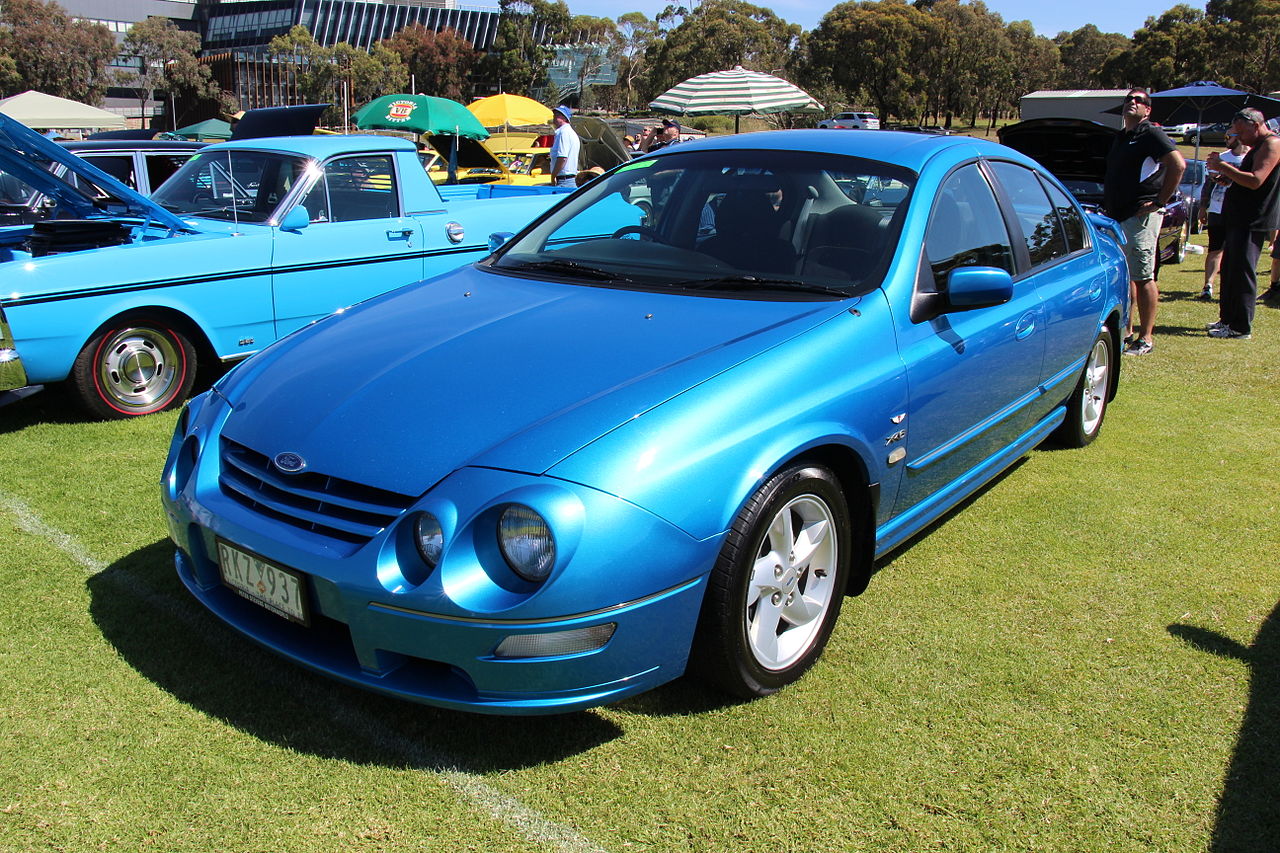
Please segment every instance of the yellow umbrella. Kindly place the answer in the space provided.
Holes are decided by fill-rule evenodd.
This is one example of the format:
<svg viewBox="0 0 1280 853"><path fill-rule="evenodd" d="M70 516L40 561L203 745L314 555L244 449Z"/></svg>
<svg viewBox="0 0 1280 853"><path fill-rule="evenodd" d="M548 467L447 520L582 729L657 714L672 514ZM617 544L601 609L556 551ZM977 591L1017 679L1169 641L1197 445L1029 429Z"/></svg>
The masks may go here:
<svg viewBox="0 0 1280 853"><path fill-rule="evenodd" d="M506 125L523 126L551 123L552 118L551 110L537 101L522 96L507 94L499 94L480 99L468 104L468 108L480 121L486 127L497 127Z"/></svg>

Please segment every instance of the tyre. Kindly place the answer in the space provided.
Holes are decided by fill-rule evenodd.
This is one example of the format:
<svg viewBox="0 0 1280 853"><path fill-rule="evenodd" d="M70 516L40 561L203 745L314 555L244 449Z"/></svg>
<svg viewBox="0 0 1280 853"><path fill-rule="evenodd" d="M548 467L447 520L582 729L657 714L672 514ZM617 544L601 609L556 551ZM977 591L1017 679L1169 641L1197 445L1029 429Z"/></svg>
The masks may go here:
<svg viewBox="0 0 1280 853"><path fill-rule="evenodd" d="M1116 364L1114 342L1109 330L1104 328L1095 341L1076 387L1067 402L1066 419L1054 434L1054 438L1063 446L1077 448L1090 444L1100 432L1105 415Z"/></svg>
<svg viewBox="0 0 1280 853"><path fill-rule="evenodd" d="M852 545L848 504L834 475L823 467L796 464L776 474L752 496L733 524L711 574L690 660L692 672L732 695L748 699L768 695L797 680L817 660L830 635L842 604Z"/></svg>
<svg viewBox="0 0 1280 853"><path fill-rule="evenodd" d="M189 395L196 372L196 354L190 341L170 323L153 317L140 316L122 319L103 329L85 345L76 358L71 373L79 400L90 413L100 418L115 419L154 413L179 405Z"/></svg>

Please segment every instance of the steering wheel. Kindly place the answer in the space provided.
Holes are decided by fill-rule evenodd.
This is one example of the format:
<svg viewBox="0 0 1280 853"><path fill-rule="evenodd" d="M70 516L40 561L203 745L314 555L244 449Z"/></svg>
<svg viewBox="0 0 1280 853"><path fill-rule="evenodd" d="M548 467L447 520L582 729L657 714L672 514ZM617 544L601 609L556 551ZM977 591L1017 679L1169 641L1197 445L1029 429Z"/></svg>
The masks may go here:
<svg viewBox="0 0 1280 853"><path fill-rule="evenodd" d="M621 238L631 234L635 234L641 239L646 239L653 242L660 243L666 243L661 234L654 229L644 225L636 224L623 227L614 232L611 237L615 239Z"/></svg>

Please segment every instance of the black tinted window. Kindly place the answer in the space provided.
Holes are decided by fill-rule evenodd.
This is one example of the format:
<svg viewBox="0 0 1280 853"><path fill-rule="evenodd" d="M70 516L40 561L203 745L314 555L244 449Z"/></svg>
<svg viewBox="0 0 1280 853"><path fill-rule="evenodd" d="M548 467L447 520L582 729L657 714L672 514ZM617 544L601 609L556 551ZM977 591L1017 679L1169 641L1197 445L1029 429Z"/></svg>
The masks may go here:
<svg viewBox="0 0 1280 853"><path fill-rule="evenodd" d="M1068 253L1067 244L1058 223L1058 219L1039 179L1034 172L1021 166L1004 161L990 164L1013 205L1033 267L1047 263Z"/></svg>
<svg viewBox="0 0 1280 853"><path fill-rule="evenodd" d="M1068 251L1072 253L1087 248L1088 244L1087 230L1084 224L1083 217L1078 207L1062 191L1052 184L1045 182L1053 205L1058 214L1067 241Z"/></svg>
<svg viewBox="0 0 1280 853"><path fill-rule="evenodd" d="M962 266L991 266L1014 273L1012 249L1000 210L990 186L975 163L961 168L948 178L940 190L931 215L925 242L926 255L938 290L945 290L947 276L952 269Z"/></svg>

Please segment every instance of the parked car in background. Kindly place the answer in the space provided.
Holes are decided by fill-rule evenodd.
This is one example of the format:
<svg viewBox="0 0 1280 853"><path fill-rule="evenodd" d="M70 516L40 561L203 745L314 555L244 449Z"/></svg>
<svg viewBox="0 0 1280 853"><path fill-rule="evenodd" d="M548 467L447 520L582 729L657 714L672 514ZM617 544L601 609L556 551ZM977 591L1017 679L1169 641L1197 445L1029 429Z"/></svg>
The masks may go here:
<svg viewBox="0 0 1280 853"><path fill-rule="evenodd" d="M841 112L828 119L823 119L817 123L817 128L833 129L861 129L876 130L880 129L880 121L874 113L866 112Z"/></svg>
<svg viewBox="0 0 1280 853"><path fill-rule="evenodd" d="M912 538L1050 436L1077 448L1097 437L1116 387L1129 284L1114 222L1087 213L1046 169L1013 150L982 139L896 133L834 134L809 130L727 136L678 145L630 162L580 189L482 262L365 302L300 332L237 368L192 402L176 426L160 485L179 578L224 623L283 656L338 680L397 697L470 711L516 714L562 712L615 701L691 672L733 696L772 694L800 677L822 653L844 599L866 588L876 559ZM630 198L648 199L648 216Z"/></svg>
<svg viewBox="0 0 1280 853"><path fill-rule="evenodd" d="M195 153L204 147L206 143L151 140L61 141L60 146L93 164L138 193L147 195L157 188ZM0 170L0 226L29 224L47 218L57 205L56 199L50 198L14 176ZM85 190L92 197L102 198L92 186L84 183L59 162L47 161L47 169Z"/></svg>
<svg viewBox="0 0 1280 853"><path fill-rule="evenodd" d="M1200 193L1206 176L1204 160L1198 159L1186 158L1186 170L1181 179L1178 192L1187 208L1188 212L1191 234L1200 233L1201 228L1199 220L1200 200Z"/></svg>
<svg viewBox="0 0 1280 853"><path fill-rule="evenodd" d="M1203 126L1199 130L1188 133L1184 138L1185 144L1194 145L1198 143L1201 147L1208 146L1226 146L1226 133L1230 124L1221 122Z"/></svg>
<svg viewBox="0 0 1280 853"><path fill-rule="evenodd" d="M199 363L240 360L304 325L369 297L483 257L491 231L514 231L546 209L560 191L550 187L452 187L446 199L429 181L409 140L366 135L274 137L216 144L201 149L147 199L92 164L0 114L0 169L54 201L47 220L0 229L0 403L66 379L85 408L99 417L139 416L178 405L189 395ZM62 178L47 167L51 162L67 172Z"/></svg>
<svg viewBox="0 0 1280 853"><path fill-rule="evenodd" d="M1100 210L1103 198L1107 154L1118 130L1092 121L1069 118L1039 118L1001 127L997 132L1000 142L1029 156L1041 163L1063 183L1081 203L1092 210ZM1184 260L1192 226L1190 202L1181 191L1175 200L1166 206L1158 238L1157 273L1160 264L1177 264Z"/></svg>

